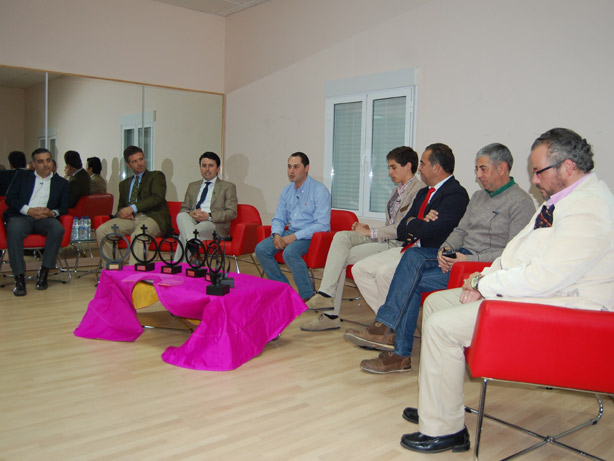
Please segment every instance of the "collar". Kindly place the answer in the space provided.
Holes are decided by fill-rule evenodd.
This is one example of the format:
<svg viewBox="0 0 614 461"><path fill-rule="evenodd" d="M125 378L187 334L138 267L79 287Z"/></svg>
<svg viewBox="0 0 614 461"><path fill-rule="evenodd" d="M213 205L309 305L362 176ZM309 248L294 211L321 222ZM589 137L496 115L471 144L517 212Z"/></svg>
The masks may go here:
<svg viewBox="0 0 614 461"><path fill-rule="evenodd" d="M44 181L50 181L54 174L52 171L47 177L41 177L34 169L34 173L35 179L36 179Z"/></svg>
<svg viewBox="0 0 614 461"><path fill-rule="evenodd" d="M567 196L576 188L585 181L588 177L592 175L592 173L588 173L590 174L586 174L569 186L551 196L547 202L547 206L555 205L561 200Z"/></svg>
<svg viewBox="0 0 614 461"><path fill-rule="evenodd" d="M432 186L435 190L435 192L448 180L454 176L452 175L449 176L438 183L436 185Z"/></svg>
<svg viewBox="0 0 614 461"><path fill-rule="evenodd" d="M486 191L489 195L492 198L500 194L511 187L515 184L514 178L510 176L510 181L495 191L494 192Z"/></svg>
<svg viewBox="0 0 614 461"><path fill-rule="evenodd" d="M217 176L212 179L208 181L204 178L201 184L204 185L208 182L210 182L211 185L215 185L215 184L217 180Z"/></svg>

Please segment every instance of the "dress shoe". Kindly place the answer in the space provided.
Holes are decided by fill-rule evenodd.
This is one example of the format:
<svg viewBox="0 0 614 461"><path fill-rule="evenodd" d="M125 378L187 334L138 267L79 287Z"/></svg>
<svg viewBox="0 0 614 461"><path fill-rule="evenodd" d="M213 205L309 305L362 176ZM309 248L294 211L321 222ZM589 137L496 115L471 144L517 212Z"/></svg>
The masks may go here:
<svg viewBox="0 0 614 461"><path fill-rule="evenodd" d="M406 357L398 355L391 351L385 351L380 353L378 357L374 359L370 359L361 361L360 366L361 369L368 372L378 374L383 374L399 372L406 372L411 370L411 357Z"/></svg>
<svg viewBox="0 0 614 461"><path fill-rule="evenodd" d="M330 310L334 309L334 299L330 297L327 298L319 293L317 293L309 299L306 303L309 310L323 311L324 310Z"/></svg>
<svg viewBox="0 0 614 461"><path fill-rule="evenodd" d="M46 290L48 287L48 277L49 269L42 266L41 266L37 274L36 287L37 290Z"/></svg>
<svg viewBox="0 0 614 461"><path fill-rule="evenodd" d="M461 452L470 450L470 442L468 430L465 426L462 430L454 434L433 437L417 432L410 434L406 434L402 436L401 443L403 447L413 451L427 453L436 453L451 450L454 452Z"/></svg>
<svg viewBox="0 0 614 461"><path fill-rule="evenodd" d="M348 329L344 335L344 339L351 343L362 347L374 349L382 351L394 351L394 332L387 326L379 322L373 322L375 323L364 330Z"/></svg>
<svg viewBox="0 0 614 461"><path fill-rule="evenodd" d="M318 317L311 321L303 324L299 327L303 331L320 331L331 330L340 328L341 319L338 318L332 319L323 313L318 316Z"/></svg>
<svg viewBox="0 0 614 461"><path fill-rule="evenodd" d="M417 424L419 423L419 419L418 412L417 408L409 407L408 407L404 409L403 414L403 418L408 421L412 423Z"/></svg>
<svg viewBox="0 0 614 461"><path fill-rule="evenodd" d="M25 278L24 274L20 274L15 276L15 286L13 290L13 294L16 296L23 296L27 295Z"/></svg>

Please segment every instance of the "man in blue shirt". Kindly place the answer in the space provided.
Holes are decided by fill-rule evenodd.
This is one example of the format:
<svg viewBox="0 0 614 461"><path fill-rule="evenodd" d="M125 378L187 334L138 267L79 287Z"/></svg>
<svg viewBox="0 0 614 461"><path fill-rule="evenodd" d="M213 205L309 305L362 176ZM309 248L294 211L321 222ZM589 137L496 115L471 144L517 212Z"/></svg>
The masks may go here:
<svg viewBox="0 0 614 461"><path fill-rule="evenodd" d="M312 236L315 232L330 231L331 195L324 185L308 176L309 168L309 160L306 154L297 151L289 156L287 174L291 183L282 190L275 215L272 221L271 236L258 244L255 250L256 255L267 277L272 280L289 283L288 279L282 272L274 257L279 251L283 251L283 259L291 271L299 294L304 300L311 298L315 292L307 267L302 257L308 251Z"/></svg>

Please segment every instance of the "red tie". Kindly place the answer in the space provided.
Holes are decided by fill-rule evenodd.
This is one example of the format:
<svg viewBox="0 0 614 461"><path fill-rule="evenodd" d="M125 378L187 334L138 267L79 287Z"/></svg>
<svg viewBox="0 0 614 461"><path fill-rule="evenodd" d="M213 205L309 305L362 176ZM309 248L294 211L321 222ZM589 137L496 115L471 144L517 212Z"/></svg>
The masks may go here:
<svg viewBox="0 0 614 461"><path fill-rule="evenodd" d="M435 187L430 187L424 200L420 207L419 212L417 218L423 220L426 209L429 202L430 198L435 191ZM418 240L419 239L417 239L413 241L409 243L408 243L402 248L401 253L405 252L408 249L414 245Z"/></svg>

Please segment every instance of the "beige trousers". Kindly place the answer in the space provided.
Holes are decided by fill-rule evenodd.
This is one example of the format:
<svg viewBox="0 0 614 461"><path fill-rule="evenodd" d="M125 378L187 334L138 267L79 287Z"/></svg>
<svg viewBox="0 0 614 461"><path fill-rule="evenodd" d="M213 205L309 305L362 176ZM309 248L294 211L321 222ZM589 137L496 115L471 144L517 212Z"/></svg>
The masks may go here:
<svg viewBox="0 0 614 461"><path fill-rule="evenodd" d="M120 234L125 235L130 234L132 243L136 236L142 233L142 227L144 224L147 228L147 234L156 237L161 236L162 232L159 227L156 221L142 213L137 213L135 220L117 218L113 218L100 226L96 230L96 237L99 248L102 240L106 235L113 232L112 227L116 225ZM112 255L112 244L107 239L102 250L106 255ZM134 265L137 261L130 251L129 265Z"/></svg>
<svg viewBox="0 0 614 461"><path fill-rule="evenodd" d="M378 253L363 259L356 263L352 268L352 274L356 284L365 300L376 314L380 307L384 304L393 276L402 256L401 251L402 248L399 242L399 246Z"/></svg>
<svg viewBox="0 0 614 461"><path fill-rule="evenodd" d="M464 397L465 361L464 350L471 342L478 311L481 301L465 304L460 303L459 298L462 290L458 288L434 293L425 300L423 311L423 322L419 378L419 397L418 401L419 417L419 431L430 436L438 436L456 433L464 428Z"/></svg>

